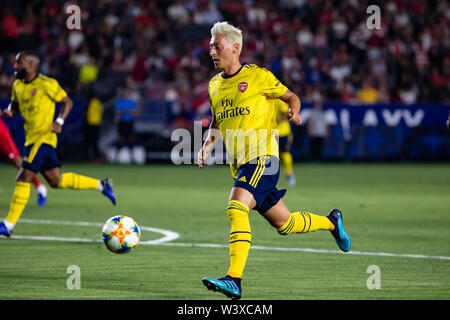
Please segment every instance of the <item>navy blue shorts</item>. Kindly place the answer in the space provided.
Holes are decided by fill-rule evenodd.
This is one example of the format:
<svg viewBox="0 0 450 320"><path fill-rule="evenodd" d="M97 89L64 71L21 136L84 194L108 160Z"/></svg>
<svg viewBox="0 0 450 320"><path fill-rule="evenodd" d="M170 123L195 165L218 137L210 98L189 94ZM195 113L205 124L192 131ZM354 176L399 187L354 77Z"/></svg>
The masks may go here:
<svg viewBox="0 0 450 320"><path fill-rule="evenodd" d="M279 177L280 169L279 159L274 156L262 156L258 158L257 162L252 161L241 166L239 170L238 175L234 183L234 187L240 187L249 191L253 196L257 204L253 209L258 211L262 215L279 202L279 200L286 194L286 189L278 190L276 187Z"/></svg>
<svg viewBox="0 0 450 320"><path fill-rule="evenodd" d="M43 143L41 144L39 143L30 145L25 148L25 156L22 165L22 167L32 171L35 173L42 172L61 166L61 164L57 156L56 149L50 145Z"/></svg>

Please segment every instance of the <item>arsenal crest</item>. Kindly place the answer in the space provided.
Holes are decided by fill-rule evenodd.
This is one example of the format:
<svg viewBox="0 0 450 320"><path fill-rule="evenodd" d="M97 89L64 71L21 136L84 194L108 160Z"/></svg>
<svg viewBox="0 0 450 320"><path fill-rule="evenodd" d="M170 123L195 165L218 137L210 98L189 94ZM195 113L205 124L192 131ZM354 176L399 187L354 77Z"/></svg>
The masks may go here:
<svg viewBox="0 0 450 320"><path fill-rule="evenodd" d="M246 82L241 82L238 84L238 88L241 93L245 92L248 87L248 83Z"/></svg>
<svg viewBox="0 0 450 320"><path fill-rule="evenodd" d="M34 88L31 90L31 95L34 96L36 94L37 90L38 89Z"/></svg>

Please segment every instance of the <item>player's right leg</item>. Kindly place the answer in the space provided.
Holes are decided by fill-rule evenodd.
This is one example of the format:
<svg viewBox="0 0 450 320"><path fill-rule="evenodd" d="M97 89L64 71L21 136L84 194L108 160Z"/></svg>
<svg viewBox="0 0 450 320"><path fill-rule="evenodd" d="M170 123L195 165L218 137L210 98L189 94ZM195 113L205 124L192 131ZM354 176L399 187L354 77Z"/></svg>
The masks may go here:
<svg viewBox="0 0 450 320"><path fill-rule="evenodd" d="M209 290L218 291L233 299L240 299L242 294L241 281L249 252L251 241L251 231L249 219L249 212L256 204L252 194L248 191L242 188L234 187L231 192L227 210L227 213L231 224L230 237L230 265L227 273L225 277L217 279L208 277L203 279L203 283Z"/></svg>
<svg viewBox="0 0 450 320"><path fill-rule="evenodd" d="M291 213L282 200L281 200L266 212L263 215L269 222L273 226L274 226L281 235L286 235L296 233L305 233L320 230L329 230L335 239L337 244L342 251L346 252L350 250L351 242L350 238L343 227L342 220L342 214L338 209L333 209L327 217L318 215L304 211Z"/></svg>

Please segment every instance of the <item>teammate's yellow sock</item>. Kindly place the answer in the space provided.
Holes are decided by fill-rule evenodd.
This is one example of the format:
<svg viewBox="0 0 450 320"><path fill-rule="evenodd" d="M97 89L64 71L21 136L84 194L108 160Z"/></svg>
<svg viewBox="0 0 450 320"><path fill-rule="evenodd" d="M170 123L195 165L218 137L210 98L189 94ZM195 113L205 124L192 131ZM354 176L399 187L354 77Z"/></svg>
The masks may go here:
<svg viewBox="0 0 450 320"><path fill-rule="evenodd" d="M60 181L58 185L58 188L65 189L93 189L97 190L99 185L99 180L97 179L92 178L73 173L62 173Z"/></svg>
<svg viewBox="0 0 450 320"><path fill-rule="evenodd" d="M294 233L301 233L312 232L318 230L326 230L330 231L334 230L334 226L330 220L326 217L317 215L307 212L296 212L290 214L288 221L281 227L276 230L282 235L286 235Z"/></svg>
<svg viewBox="0 0 450 320"><path fill-rule="evenodd" d="M29 183L16 181L15 187L9 211L7 216L6 221L13 225L15 225L23 211L28 201L30 194L30 188L31 184Z"/></svg>
<svg viewBox="0 0 450 320"><path fill-rule="evenodd" d="M291 175L293 172L293 158L290 152L283 152L280 154L281 160L282 162L285 167L285 171L286 175Z"/></svg>
<svg viewBox="0 0 450 320"><path fill-rule="evenodd" d="M230 240L230 266L227 275L237 278L242 278L243 271L247 260L251 242L251 232L249 218L249 207L237 200L230 200L227 211L231 223Z"/></svg>

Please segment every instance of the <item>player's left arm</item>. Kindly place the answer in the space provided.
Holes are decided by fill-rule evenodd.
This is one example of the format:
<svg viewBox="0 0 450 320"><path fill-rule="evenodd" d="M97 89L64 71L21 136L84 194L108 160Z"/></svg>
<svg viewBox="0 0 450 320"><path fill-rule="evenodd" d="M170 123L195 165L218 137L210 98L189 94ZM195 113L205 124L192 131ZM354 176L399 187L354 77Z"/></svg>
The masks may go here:
<svg viewBox="0 0 450 320"><path fill-rule="evenodd" d="M301 104L299 97L291 91L287 90L279 99L283 101L288 104L289 110L287 114L288 120L294 124L299 125L303 122L299 113L300 112Z"/></svg>
<svg viewBox="0 0 450 320"><path fill-rule="evenodd" d="M56 120L53 122L52 127L53 131L58 134L62 132L62 127L64 123L71 111L73 106L73 102L71 98L69 96L65 96L65 97L60 100L62 101L59 101L62 105L60 112Z"/></svg>

